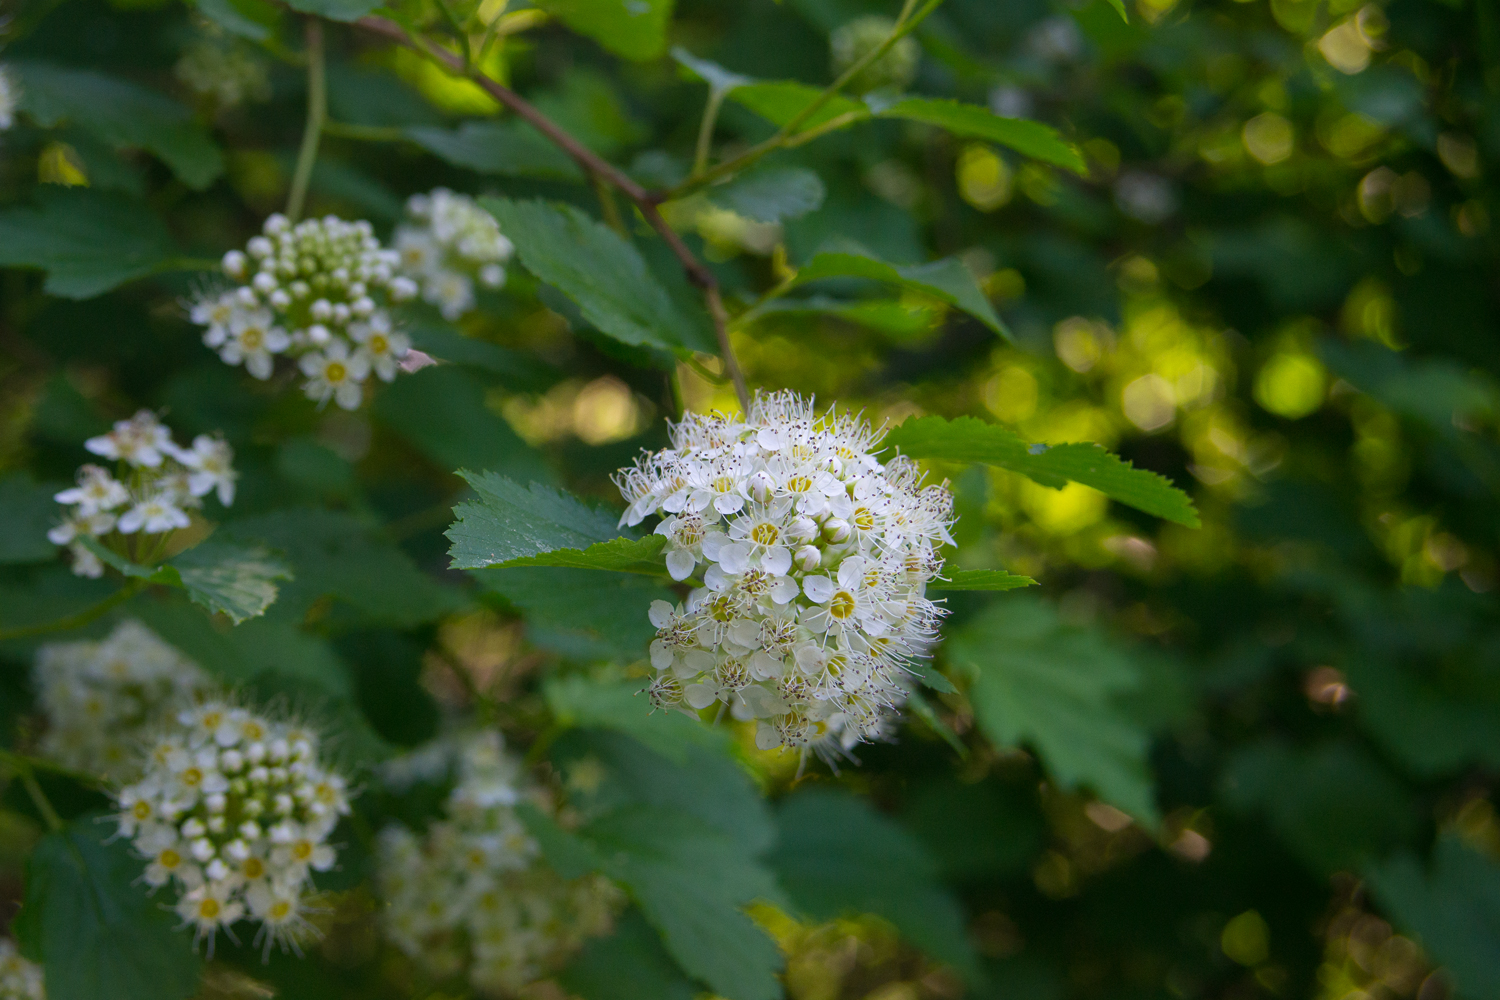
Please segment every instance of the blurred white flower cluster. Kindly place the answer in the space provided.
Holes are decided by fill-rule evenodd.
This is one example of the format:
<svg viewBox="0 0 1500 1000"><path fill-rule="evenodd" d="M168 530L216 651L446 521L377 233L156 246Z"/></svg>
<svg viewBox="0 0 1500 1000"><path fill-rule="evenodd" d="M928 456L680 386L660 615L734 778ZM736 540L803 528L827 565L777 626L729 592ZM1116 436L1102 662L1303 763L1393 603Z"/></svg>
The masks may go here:
<svg viewBox="0 0 1500 1000"><path fill-rule="evenodd" d="M104 571L99 559L79 542L80 537L94 538L139 563L152 563L164 552L170 532L190 525L188 510L203 506L203 498L213 491L225 507L233 502L238 474L232 466L233 450L222 438L199 434L188 449L175 444L170 431L149 411L143 409L127 420L117 421L109 433L85 441L87 451L117 463L115 472L90 462L78 469L75 487L56 493L55 500L70 507L65 520L47 533L52 543L71 546L73 573L96 578Z"/></svg>
<svg viewBox="0 0 1500 1000"><path fill-rule="evenodd" d="M848 84L848 91L858 94L884 89L903 91L915 78L921 58L920 44L909 34L894 43L887 51L858 73ZM884 15L872 14L856 18L836 28L829 36L834 74L841 75L882 45L896 27L896 22Z"/></svg>
<svg viewBox="0 0 1500 1000"><path fill-rule="evenodd" d="M397 228L393 242L400 256L402 273L419 283L422 298L438 308L446 320L457 320L475 305L475 284L494 290L504 286L506 274L503 266L513 254L512 243L500 233L497 221L471 198L438 187L429 193L414 195L407 201L407 221Z"/></svg>
<svg viewBox="0 0 1500 1000"><path fill-rule="evenodd" d="M64 766L105 776L116 782L132 780L140 774L142 750L150 734L179 713L210 698L216 689L212 679L199 667L136 620L121 621L105 640L47 644L38 649L33 677L48 726L40 742L40 754Z"/></svg>
<svg viewBox="0 0 1500 1000"><path fill-rule="evenodd" d="M276 354L297 358L307 396L322 404L333 398L341 408L357 409L363 399L363 384L372 372L383 381L392 381L410 346L408 337L395 329L387 305L413 297L418 291L415 281L399 273L399 254L382 248L368 221L348 222L332 216L291 224L285 216L275 213L264 223L263 234L250 239L245 250L226 253L221 264L226 275L242 284L229 290L201 295L190 307L191 321L207 328L202 339L229 365L243 364L256 379L270 378Z"/></svg>
<svg viewBox="0 0 1500 1000"><path fill-rule="evenodd" d="M238 44L224 44L205 37L188 47L174 67L174 75L193 93L209 100L220 110L232 108L246 102L266 100L272 95L266 64Z"/></svg>
<svg viewBox="0 0 1500 1000"><path fill-rule="evenodd" d="M682 605L654 602L649 615L659 630L650 655L658 674L650 689L654 705L701 709L720 701L739 719L759 719L758 746L811 747L822 752L880 737L907 695L903 677L913 659L928 655L943 611L924 596L925 586L943 567L936 547L951 543L952 497L945 485L923 485L923 473L901 455L883 464L870 453L882 435L859 416L815 413L812 401L782 392L757 396L747 420L720 415L690 415L670 429L672 448L644 455L615 479L629 505L621 523L632 525L659 513L667 568L675 580L686 580L703 564L703 582Z"/></svg>
<svg viewBox="0 0 1500 1000"><path fill-rule="evenodd" d="M7 67L0 66L0 130L9 129L14 123L15 114L21 95Z"/></svg>
<svg viewBox="0 0 1500 1000"><path fill-rule="evenodd" d="M463 738L457 748L457 783L446 803L446 818L431 824L420 836L401 826L388 827L379 837L379 886L386 903L386 932L395 944L441 978L465 973L476 991L493 996L509 996L552 972L590 936L606 933L623 898L617 887L599 875L566 882L546 866L514 808L523 799L545 808L545 797L523 790L518 762L505 751L499 734L491 731ZM410 777L429 769L432 760L427 755Z"/></svg>
<svg viewBox="0 0 1500 1000"><path fill-rule="evenodd" d="M247 917L261 924L255 942L268 951L274 942L296 949L301 938L312 930L307 918L312 871L327 871L335 865L337 851L326 841L340 817L350 811L344 777L318 763L318 734L296 722L279 722L221 701L212 701L180 713L150 746L143 778L117 793L119 831L148 862L143 878L154 889L171 883L181 892L174 910L212 950L216 933Z"/></svg>
<svg viewBox="0 0 1500 1000"><path fill-rule="evenodd" d="M42 967L22 957L18 952L14 941L8 938L0 938L0 1000L45 1000Z"/></svg>

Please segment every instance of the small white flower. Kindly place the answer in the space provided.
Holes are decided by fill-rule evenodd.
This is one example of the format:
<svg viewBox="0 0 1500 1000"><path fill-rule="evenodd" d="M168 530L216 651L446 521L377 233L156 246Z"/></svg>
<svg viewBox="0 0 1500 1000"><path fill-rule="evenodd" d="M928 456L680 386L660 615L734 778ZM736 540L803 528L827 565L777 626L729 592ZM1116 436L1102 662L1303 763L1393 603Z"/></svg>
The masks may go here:
<svg viewBox="0 0 1500 1000"><path fill-rule="evenodd" d="M357 409L362 401L362 384L369 372L369 361L360 354L351 355L345 342L335 341L329 344L323 353L304 355L298 365L308 378L304 388L308 397L324 404L332 397L340 407L349 410Z"/></svg>
<svg viewBox="0 0 1500 1000"><path fill-rule="evenodd" d="M84 447L93 454L124 461L134 467L157 468L172 445L170 433L150 411L142 410L129 420L117 421L108 434L88 439Z"/></svg>
<svg viewBox="0 0 1500 1000"><path fill-rule="evenodd" d="M161 533L190 526L192 520L177 504L174 495L162 493L141 500L120 516L116 526L121 533L129 534L141 531L150 534Z"/></svg>
<svg viewBox="0 0 1500 1000"><path fill-rule="evenodd" d="M387 321L373 322L360 324L351 324L350 333L359 347L356 352L383 382L392 382L396 376L400 361L410 351L410 339L404 334L392 331Z"/></svg>
<svg viewBox="0 0 1500 1000"><path fill-rule="evenodd" d="M177 458L191 471L188 478L189 492L196 497L200 497L216 490L219 501L226 506L231 505L234 498L238 473L232 468L233 450L223 439L205 435L198 435L193 442L192 448L181 452Z"/></svg>
<svg viewBox="0 0 1500 1000"><path fill-rule="evenodd" d="M219 350L221 359L232 366L243 363L250 374L261 381L269 378L273 369L273 355L286 350L291 340L285 331L274 325L274 316L268 308L238 312L228 323L228 334Z"/></svg>
<svg viewBox="0 0 1500 1000"><path fill-rule="evenodd" d="M78 506L77 515L88 516L115 508L129 500L129 493L125 486L119 482L106 470L96 465L86 464L78 470L76 487L57 493L53 498L59 503Z"/></svg>

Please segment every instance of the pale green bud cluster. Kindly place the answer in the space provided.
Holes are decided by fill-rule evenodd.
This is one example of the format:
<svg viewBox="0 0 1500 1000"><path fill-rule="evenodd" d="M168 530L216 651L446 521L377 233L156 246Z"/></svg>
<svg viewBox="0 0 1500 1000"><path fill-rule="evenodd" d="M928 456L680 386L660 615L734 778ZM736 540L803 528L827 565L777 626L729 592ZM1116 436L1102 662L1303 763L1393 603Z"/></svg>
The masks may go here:
<svg viewBox="0 0 1500 1000"><path fill-rule="evenodd" d="M848 89L851 93L860 94L883 89L902 91L914 80L922 54L918 42L909 35L900 39L880 57L857 74L850 82ZM835 75L841 75L882 44L895 28L895 22L884 15L867 15L850 21L836 29L829 38Z"/></svg>

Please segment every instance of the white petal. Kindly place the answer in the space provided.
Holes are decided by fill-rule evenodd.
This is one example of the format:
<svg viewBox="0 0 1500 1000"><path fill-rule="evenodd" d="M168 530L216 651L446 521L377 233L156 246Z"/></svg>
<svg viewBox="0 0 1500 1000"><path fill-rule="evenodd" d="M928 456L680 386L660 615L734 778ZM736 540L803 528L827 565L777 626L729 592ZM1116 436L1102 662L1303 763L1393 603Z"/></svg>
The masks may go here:
<svg viewBox="0 0 1500 1000"><path fill-rule="evenodd" d="M805 594L815 603L823 603L831 598L835 590L833 582L826 576L819 575L805 578L802 587Z"/></svg>
<svg viewBox="0 0 1500 1000"><path fill-rule="evenodd" d="M713 688L705 684L695 683L686 686L684 693L684 701L695 709L703 709L717 700L717 695Z"/></svg>
<svg viewBox="0 0 1500 1000"><path fill-rule="evenodd" d="M696 564L696 559L690 551L683 549L676 549L669 552L666 557L666 564L670 574L675 581L682 581L691 575Z"/></svg>
<svg viewBox="0 0 1500 1000"><path fill-rule="evenodd" d="M650 605L649 618L653 626L660 628L665 627L670 620L674 612L673 605L663 600L656 600Z"/></svg>
<svg viewBox="0 0 1500 1000"><path fill-rule="evenodd" d="M776 576L783 576L790 571L792 558L789 550L782 546L773 546L762 556L761 565L766 572Z"/></svg>
<svg viewBox="0 0 1500 1000"><path fill-rule="evenodd" d="M795 599L799 591L797 583L789 577L781 577L771 588L770 595L775 603L779 605L784 605Z"/></svg>

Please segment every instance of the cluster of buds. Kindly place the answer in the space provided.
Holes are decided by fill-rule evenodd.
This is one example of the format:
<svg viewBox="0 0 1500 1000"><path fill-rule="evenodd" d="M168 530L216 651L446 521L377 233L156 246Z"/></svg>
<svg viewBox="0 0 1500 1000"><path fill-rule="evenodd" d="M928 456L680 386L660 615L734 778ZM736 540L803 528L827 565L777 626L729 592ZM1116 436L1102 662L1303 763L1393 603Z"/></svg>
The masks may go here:
<svg viewBox="0 0 1500 1000"><path fill-rule="evenodd" d="M670 429L671 447L642 457L615 477L628 506L622 525L660 515L656 533L665 537L665 562L672 579L687 580L703 568L702 582L680 606L654 601L649 615L658 632L649 654L658 674L649 691L657 707L725 705L737 719L758 719L757 744L761 747L809 747L824 753L887 735L888 724L906 698L909 665L930 652L943 610L925 597L925 584L942 570L937 546L950 543L953 500L945 485L926 485L916 465L900 455L883 464L871 453L882 435L859 416L817 414L811 401L785 392L757 396L746 419L691 414Z"/></svg>
<svg viewBox="0 0 1500 1000"><path fill-rule="evenodd" d="M397 228L393 243L400 256L402 273L419 283L422 298L438 308L446 320L456 320L475 305L475 284L496 290L504 285L506 274L503 266L514 252L511 242L501 234L496 220L469 197L439 187L429 193L414 195L406 202L407 221Z"/></svg>
<svg viewBox="0 0 1500 1000"><path fill-rule="evenodd" d="M207 328L202 338L228 365L242 364L256 379L270 378L276 354L295 358L305 379L304 392L321 404L331 399L347 410L362 404L364 383L371 374L391 382L410 346L409 338L395 329L387 305L414 297L418 285L399 271L399 254L382 248L368 221L348 222L333 216L292 224L278 213L266 220L262 234L249 240L245 252L233 250L223 256L223 273L241 284L229 290L203 295L190 307L191 321Z"/></svg>
<svg viewBox="0 0 1500 1000"><path fill-rule="evenodd" d="M45 993L42 968L19 954L14 941L8 938L0 938L0 1000L45 1000Z"/></svg>
<svg viewBox="0 0 1500 1000"><path fill-rule="evenodd" d="M140 775L140 746L161 724L211 697L216 689L212 679L197 665L135 620L120 622L105 640L47 644L38 649L33 677L47 725L38 750L44 757L76 770L102 775L116 782L133 780Z"/></svg>
<svg viewBox="0 0 1500 1000"><path fill-rule="evenodd" d="M303 724L276 721L219 700L184 711L150 745L142 778L117 793L119 831L147 861L143 881L154 889L170 885L179 893L174 910L212 950L217 931L223 929L233 938L232 926L246 916L260 924L255 943L295 948L312 927L307 920L312 872L332 869L337 852L327 841L339 818L350 811L344 778L319 763L317 734Z"/></svg>
<svg viewBox="0 0 1500 1000"><path fill-rule="evenodd" d="M71 546L73 572L81 576L98 577L104 571L98 557L78 540L89 537L139 563L152 563L166 551L171 533L190 524L189 510L202 507L204 497L213 492L225 507L233 503L237 474L232 466L233 450L222 438L199 434L187 449L174 443L171 433L150 411L142 410L130 419L116 422L109 433L85 441L87 451L117 463L114 472L90 462L77 470L76 486L55 494L56 501L69 507L65 520L47 533L54 544Z"/></svg>
<svg viewBox="0 0 1500 1000"><path fill-rule="evenodd" d="M505 752L498 733L488 732L463 739L457 747L457 782L446 804L444 818L430 824L421 836L399 825L384 829L379 840L379 885L386 905L385 928L391 940L435 976L445 978L465 974L476 991L489 996L511 996L558 968L590 936L606 933L622 900L620 890L599 875L566 882L546 866L514 808L523 798L544 809L548 804L544 796L523 790L517 761Z"/></svg>
<svg viewBox="0 0 1500 1000"><path fill-rule="evenodd" d="M879 90L903 91L915 78L920 63L921 49L916 39L907 34L856 75L848 84L848 91L858 94ZM829 37L834 73L839 76L882 45L896 27L895 22L885 15L874 14L857 17L835 29Z"/></svg>
<svg viewBox="0 0 1500 1000"><path fill-rule="evenodd" d="M228 109L250 101L262 101L271 97L271 89L266 65L246 48L233 42L226 44L204 37L186 49L174 68L174 74L190 91L209 102L218 110Z"/></svg>

